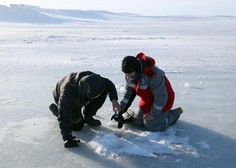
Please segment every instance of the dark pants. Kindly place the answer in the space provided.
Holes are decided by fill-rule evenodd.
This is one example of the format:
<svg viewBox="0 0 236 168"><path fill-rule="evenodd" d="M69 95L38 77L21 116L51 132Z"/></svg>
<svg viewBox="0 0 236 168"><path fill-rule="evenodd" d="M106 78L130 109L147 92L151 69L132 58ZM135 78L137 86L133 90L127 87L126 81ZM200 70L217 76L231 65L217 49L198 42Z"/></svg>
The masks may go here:
<svg viewBox="0 0 236 168"><path fill-rule="evenodd" d="M86 116L91 117L95 115L96 115L96 114L98 110L99 109L101 108L105 101L107 96L107 92L103 92L99 97L92 99L90 99L88 103L84 106L83 113Z"/></svg>
<svg viewBox="0 0 236 168"><path fill-rule="evenodd" d="M107 96L107 92L103 92L99 97L92 99L90 99L86 104L86 101L83 110L83 114L86 116L90 117L95 116L99 108L101 108L105 101ZM73 115L71 117L71 125L74 125L79 123L79 121L80 123L82 118L83 120L83 116L81 112L81 107L75 107L73 111ZM59 82L56 86L55 90L53 91L53 95L55 103L58 104L59 99L60 95L59 90Z"/></svg>
<svg viewBox="0 0 236 168"><path fill-rule="evenodd" d="M163 131L169 126L173 124L179 118L181 114L178 110L179 109L173 109L168 112L162 112L160 115L149 121L144 121L143 118L143 112L141 108L139 108L135 113L132 119L132 123L135 125L140 126L144 126L147 130L152 131Z"/></svg>

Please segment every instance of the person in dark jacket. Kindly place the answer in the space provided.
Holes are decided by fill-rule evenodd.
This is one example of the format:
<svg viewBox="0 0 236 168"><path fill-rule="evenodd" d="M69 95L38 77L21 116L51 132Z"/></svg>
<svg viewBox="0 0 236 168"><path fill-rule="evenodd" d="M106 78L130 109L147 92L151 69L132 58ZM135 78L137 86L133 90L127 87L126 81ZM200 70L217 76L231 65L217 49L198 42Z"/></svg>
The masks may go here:
<svg viewBox="0 0 236 168"><path fill-rule="evenodd" d="M120 103L121 107L121 112L117 115L112 117L118 122L118 128L122 128L124 120L130 118L133 124L144 127L150 131L163 131L169 126L175 123L178 119L183 111L181 107L175 109L171 109L174 103L175 95L171 84L163 71L156 66L155 65L155 60L152 58L147 56L143 53L139 53L136 57L134 56L126 56L122 61L122 70L126 75L126 91L123 98ZM137 94L140 98L139 107L136 112L132 111L127 111Z"/></svg>
<svg viewBox="0 0 236 168"><path fill-rule="evenodd" d="M55 102L49 106L49 108L53 114L58 118L59 125L61 132L62 137L64 141L64 145L66 148L73 147L77 147L79 140L76 139L76 137L72 136L72 131L77 131L83 128L85 123L89 124L88 125L96 127L101 125L101 122L93 117L95 115L99 108L101 108L105 101L108 94L114 111L120 111L120 106L118 102L117 103L118 98L116 89L114 84L110 80L92 72L88 71L78 73L71 73L58 82L54 91L53 90L53 95Z"/></svg>

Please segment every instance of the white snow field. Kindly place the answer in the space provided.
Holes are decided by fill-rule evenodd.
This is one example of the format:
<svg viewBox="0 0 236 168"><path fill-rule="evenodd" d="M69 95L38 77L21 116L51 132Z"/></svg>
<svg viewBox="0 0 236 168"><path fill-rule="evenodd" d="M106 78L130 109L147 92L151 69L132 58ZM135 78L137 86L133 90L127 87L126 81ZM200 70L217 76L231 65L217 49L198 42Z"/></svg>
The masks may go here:
<svg viewBox="0 0 236 168"><path fill-rule="evenodd" d="M83 167L88 168L119 167L140 168L173 167L190 168L234 168L236 163L236 96L235 92L236 80L236 17L144 17L122 16L117 15L113 18L105 19L79 19L65 23L20 23L4 21L0 23L0 140L0 168L60 168L64 167L74 168ZM157 66L164 70L172 84L176 94L175 108L180 106L185 110L178 122L163 132L149 132L131 125L127 124L121 129L116 129L116 123L110 120L113 113L111 103L108 98L104 105L97 113L96 117L102 121L102 126L98 128L93 128L86 125L83 130L74 133L81 141L79 148L66 149L63 145L57 120L47 108L53 101L52 92L57 81L71 72L90 70L114 81L121 101L125 88L124 75L121 71L121 60L128 55L136 55L139 51L155 58ZM138 96L132 106L132 110L137 109Z"/></svg>

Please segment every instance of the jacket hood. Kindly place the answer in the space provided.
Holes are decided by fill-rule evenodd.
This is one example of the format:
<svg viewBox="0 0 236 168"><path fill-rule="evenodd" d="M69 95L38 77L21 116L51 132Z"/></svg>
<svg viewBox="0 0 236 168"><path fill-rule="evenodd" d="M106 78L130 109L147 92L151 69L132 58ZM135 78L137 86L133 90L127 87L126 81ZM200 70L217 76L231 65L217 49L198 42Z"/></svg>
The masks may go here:
<svg viewBox="0 0 236 168"><path fill-rule="evenodd" d="M80 79L79 83L78 84L80 88L80 93L81 93L83 98L93 98L97 96L103 92L105 87L104 86L101 76L97 74L90 74L92 75L87 75Z"/></svg>

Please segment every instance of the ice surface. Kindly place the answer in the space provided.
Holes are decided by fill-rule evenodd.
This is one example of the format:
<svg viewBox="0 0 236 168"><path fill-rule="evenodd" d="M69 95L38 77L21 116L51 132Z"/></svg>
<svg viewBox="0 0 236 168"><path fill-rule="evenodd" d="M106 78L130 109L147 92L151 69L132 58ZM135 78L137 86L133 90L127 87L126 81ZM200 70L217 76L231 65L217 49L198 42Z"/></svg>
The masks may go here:
<svg viewBox="0 0 236 168"><path fill-rule="evenodd" d="M161 18L132 19L120 20L105 20L97 22L75 23L43 25L37 24L1 23L0 30L0 75L1 79L0 86L1 95L0 100L0 167L2 168L73 167L177 167L234 168L236 161L236 121L234 108L236 100L235 90L236 78L236 35L236 19L230 17L192 18ZM174 107L183 106L184 112L177 124L162 132L149 132L126 124L124 128L120 130L116 128L116 123L110 120L111 115L113 114L111 104L108 99L98 112L96 117L102 121L102 126L98 128L92 128L86 125L83 130L73 133L82 140L79 148L69 149L64 149L57 121L48 110L49 103L53 102L52 91L59 79L71 72L90 70L107 77L115 83L120 100L123 94L125 85L124 76L120 69L121 59L127 55L134 55L141 51L155 58L158 66L165 71L173 86L176 93L176 99ZM135 110L138 101L138 97L131 108Z"/></svg>

